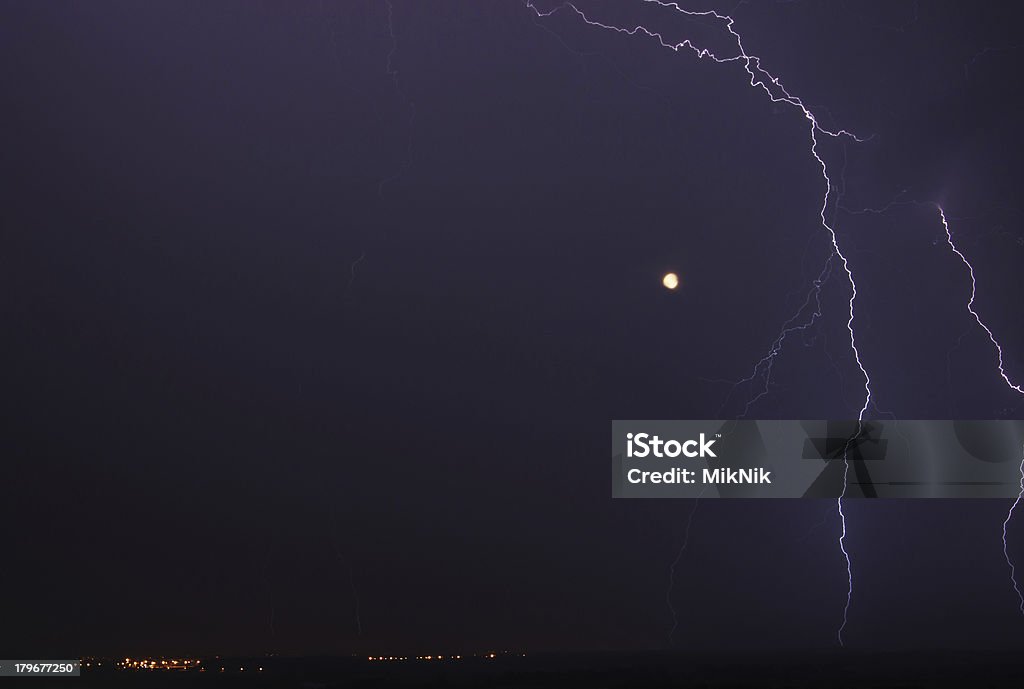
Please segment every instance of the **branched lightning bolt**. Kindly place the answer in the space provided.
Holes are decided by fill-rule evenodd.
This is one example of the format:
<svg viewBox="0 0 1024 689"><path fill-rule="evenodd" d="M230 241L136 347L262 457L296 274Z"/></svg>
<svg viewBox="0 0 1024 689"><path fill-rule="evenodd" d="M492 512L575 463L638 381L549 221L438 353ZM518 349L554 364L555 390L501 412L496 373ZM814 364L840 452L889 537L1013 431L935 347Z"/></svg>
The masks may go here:
<svg viewBox="0 0 1024 689"><path fill-rule="evenodd" d="M572 2L567 2L547 11L538 9L533 0L526 0L526 6L539 17L546 17L564 9L569 10L590 26L632 36L645 36L656 41L663 47L678 53L685 49L691 51L700 59L708 58L719 64L739 63L749 77L749 84L764 91L773 103L784 103L799 110L808 123L810 142L810 153L820 167L825 188L820 213L821 224L830 237L833 253L829 260L837 257L850 285L847 326L850 337L850 346L857 366L864 379L864 402L858 414L858 422L862 421L872 400L871 381L857 346L854 327L857 286L847 258L841 250L836 232L826 217L834 188L827 164L819 152L819 134L835 138L845 137L860 142L864 140L843 129L832 130L823 126L801 99L789 93L780 79L763 68L759 57L747 53L741 35L735 30L735 21L732 17L713 10L699 11L683 9L678 3L661 0L642 0L691 17L711 18L721 22L734 41L736 54L726 57L719 57L708 49L696 46L688 39L675 43L666 40L661 33L638 24L632 28L617 26L594 20ZM847 532L842 503L847 487L848 463L844 454L844 479L842 493L837 500L842 529L838 544L846 565L847 579L847 593L842 622L837 632L837 640L842 645L853 589L852 563L845 544ZM769 364L777 354L786 335L792 332L793 319L782 328L782 334L773 344L766 358ZM759 367L768 365L763 358L755 367L754 377ZM821 283L817 283L811 293L816 295Z"/></svg>
<svg viewBox="0 0 1024 689"><path fill-rule="evenodd" d="M807 333L823 316L821 300L821 291L831 274L837 252L833 250L826 258L818 277L814 280L802 304L790 318L783 325L777 337L773 342L765 356L756 363L750 375L734 383L722 404L718 416L722 417L733 394L739 386L752 384L759 376L763 378L763 385L755 396L749 397L739 418L745 418L754 404L770 393L771 379L775 360L781 353L784 345L789 336L799 333ZM840 203L844 193L846 156L844 146L844 165L840 175L842 184L836 200L836 207ZM842 381L842 377L838 367L826 348L825 353ZM801 315L810 307L813 299L814 309L808 317L801 319Z"/></svg>
<svg viewBox="0 0 1024 689"><path fill-rule="evenodd" d="M803 303L788 321L784 323L779 334L770 347L767 354L755 364L750 375L734 384L732 390L726 398L719 412L720 417L731 398L732 394L739 386L752 383L760 377L763 379L763 384L757 394L749 398L738 418L745 418L752 405L768 394L775 360L781 352L787 338L791 335L807 331L822 317L821 290L831 273L832 259L837 255L833 252L826 260L824 266L808 292ZM803 319L801 317L813 303L814 307L810 315Z"/></svg>

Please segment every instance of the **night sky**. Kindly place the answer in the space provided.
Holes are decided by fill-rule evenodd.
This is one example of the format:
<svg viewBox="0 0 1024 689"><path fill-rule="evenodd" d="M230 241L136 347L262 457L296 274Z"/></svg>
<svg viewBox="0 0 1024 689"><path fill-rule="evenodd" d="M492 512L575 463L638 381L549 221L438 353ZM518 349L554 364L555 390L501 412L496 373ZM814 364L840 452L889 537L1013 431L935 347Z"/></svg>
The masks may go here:
<svg viewBox="0 0 1024 689"><path fill-rule="evenodd" d="M818 217L825 188L802 113L752 87L742 67L675 53L648 39L589 27L568 9L543 19L521 2L403 2L386 2L8 1L0 5L0 189L3 392L0 638L6 657L154 653L334 653L665 648L669 644L668 575L693 515L688 546L676 566L677 649L833 647L847 588L834 502L611 500L608 447L611 419L735 418L757 390L740 385L805 298L832 247ZM967 311L970 277L947 243L934 203L940 203L978 281L976 308L1003 344L1007 376L1024 381L1024 215L1020 19L1011 3L800 1L714 4L733 16L746 48L828 127L849 129L867 142L823 138L819 150L836 182L828 213L858 285L856 335L875 401L867 418L1024 418L1024 398L999 379L994 348ZM1001 546L1008 501L858 501L846 506L855 584L846 641L856 648L1021 647L1024 625ZM855 419L865 392L845 331L850 287L837 268L821 290L823 318L782 350L767 394L748 409L748 418ZM730 51L723 25L639 2L579 3L603 23L655 26L668 39ZM1024 521L1010 524L1010 550L1024 563ZM668 270L682 278L674 293L659 284ZM884 214L854 213L900 200Z"/></svg>

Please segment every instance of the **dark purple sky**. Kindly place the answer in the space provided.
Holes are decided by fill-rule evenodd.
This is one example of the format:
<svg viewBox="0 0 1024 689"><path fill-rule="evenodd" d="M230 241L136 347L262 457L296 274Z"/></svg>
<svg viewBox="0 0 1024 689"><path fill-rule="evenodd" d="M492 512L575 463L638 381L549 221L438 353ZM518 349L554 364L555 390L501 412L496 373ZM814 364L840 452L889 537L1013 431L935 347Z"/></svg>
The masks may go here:
<svg viewBox="0 0 1024 689"><path fill-rule="evenodd" d="M163 652L371 652L664 647L671 622L664 595L692 502L611 500L607 457L610 419L735 417L750 395L721 381L746 377L805 295L830 246L817 218L824 190L801 113L750 87L742 71L584 25L568 12L540 20L520 2L394 2L392 43L384 2L105 2L10 2L0 7L0 168L4 377L2 638L7 655ZM845 170L844 207L879 207L896 197L942 203L979 280L977 308L1005 345L1008 375L1024 379L1022 174L1022 83L1011 3L795 2L741 4L732 14L748 48L826 123L875 138L861 145L821 144L832 171ZM970 282L930 208L900 205L884 216L834 213L839 239L859 284L857 337L879 409L901 418L1023 418L1024 400L998 379L992 347L965 311ZM999 541L1005 502L859 502L847 508L856 584L847 637L851 645L876 648L1020 645L1024 632ZM831 503L718 501L700 504L674 586L679 647L830 647L843 606L845 578ZM851 418L861 406L862 382L845 339L847 285L838 273L823 288L824 321L777 360L771 392L750 409L754 418ZM729 49L720 28L633 3L586 4L605 21L655 24L668 37ZM667 269L680 273L682 289L669 294L658 283ZM1024 522L1010 542L1024 561Z"/></svg>

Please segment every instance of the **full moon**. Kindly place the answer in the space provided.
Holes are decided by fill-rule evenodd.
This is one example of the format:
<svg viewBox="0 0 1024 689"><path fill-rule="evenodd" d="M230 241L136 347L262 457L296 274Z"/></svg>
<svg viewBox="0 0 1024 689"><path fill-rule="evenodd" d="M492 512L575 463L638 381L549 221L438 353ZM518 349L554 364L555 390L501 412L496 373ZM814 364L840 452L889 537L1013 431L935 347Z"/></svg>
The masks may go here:
<svg viewBox="0 0 1024 689"><path fill-rule="evenodd" d="M670 290L674 290L678 287L679 283L678 276L674 273L670 272L665 274L662 280L663 286Z"/></svg>

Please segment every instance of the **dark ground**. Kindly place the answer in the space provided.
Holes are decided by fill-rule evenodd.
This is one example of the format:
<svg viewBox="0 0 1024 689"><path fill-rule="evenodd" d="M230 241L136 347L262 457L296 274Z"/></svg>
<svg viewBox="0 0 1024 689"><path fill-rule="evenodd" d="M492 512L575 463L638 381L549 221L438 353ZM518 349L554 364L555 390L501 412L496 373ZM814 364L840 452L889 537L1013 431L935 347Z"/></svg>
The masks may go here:
<svg viewBox="0 0 1024 689"><path fill-rule="evenodd" d="M25 686L115 687L119 688L240 687L498 687L510 688L575 687L631 688L654 687L724 687L743 686L780 687L1021 687L1024 677L1018 654L1002 652L944 652L868 653L839 651L798 654L742 654L696 655L659 653L639 654L543 654L520 657L433 662L415 661L382 663L350 658L308 658L304 659L254 658L208 660L229 667L248 666L249 672L166 673L110 671L86 673L80 679L24 680ZM265 668L263 674L250 671L261 664Z"/></svg>

